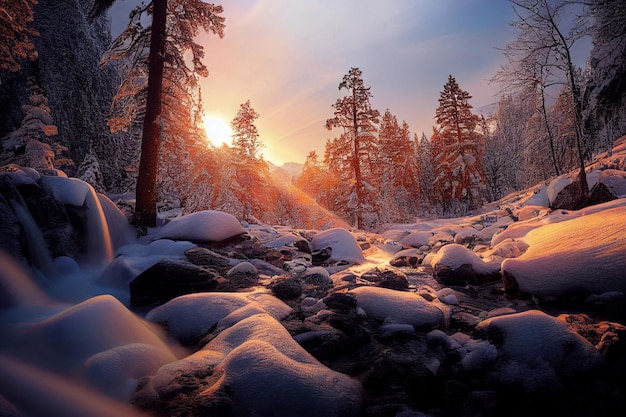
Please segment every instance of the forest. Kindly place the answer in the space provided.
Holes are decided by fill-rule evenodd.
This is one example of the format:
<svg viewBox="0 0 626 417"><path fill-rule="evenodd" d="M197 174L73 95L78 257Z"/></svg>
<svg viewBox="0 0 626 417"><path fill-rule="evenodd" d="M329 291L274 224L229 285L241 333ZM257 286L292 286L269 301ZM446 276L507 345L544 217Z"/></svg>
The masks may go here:
<svg viewBox="0 0 626 417"><path fill-rule="evenodd" d="M274 165L264 155L266 137L258 122L268 115L251 90L232 115L230 140L218 146L206 132L202 81L218 61L205 37L221 42L236 25L259 46L247 19L231 24L228 12L244 2L219 5L199 0L139 0L118 36L111 36L117 0L0 0L0 417L199 417L203 416L316 417L581 417L623 414L626 395L626 13L622 0L510 0L515 37L499 49L504 63L484 81L499 88L493 104L475 109L471 103L480 86L466 86L461 74L443 72L431 109L433 127L419 133L387 106L373 105L391 86L367 81L373 72L356 62L323 74L333 94L319 123L324 151L311 150L304 161ZM402 2L344 1L377 14ZM251 15L279 1L250 1ZM295 103L287 99L277 107L296 119ZM281 2L299 13L314 2ZM581 43L590 42L588 56L577 57ZM310 100L312 90L305 88L296 94ZM445 2L423 1L422 8Z"/></svg>
<svg viewBox="0 0 626 417"><path fill-rule="evenodd" d="M597 154L609 150L614 140L626 132L624 116L624 12L618 2L512 1L520 19L512 23L518 31L517 39L501 48L508 61L489 81L500 86L502 94L489 111L479 114L471 105L471 95L450 74L432 111L435 122L430 132L415 132L389 110L371 108L370 99L379 86L367 86L366 75L357 67L350 68L342 80L337 80L341 97L329 105L327 126L329 133L323 156L311 150L303 165L293 164L295 171L273 166L263 158L263 135L254 124L260 116L249 99L232 118L233 143L219 148L211 145L202 126L202 102L198 79L208 75L203 48L195 39L201 29L222 38L226 30L223 6L193 1L168 6L164 27L162 74L153 78L162 84L149 90L153 72L151 28L142 23L145 16L155 13L150 3L132 11L126 31L112 41L106 11L111 2L80 2L79 8L63 16L64 6L29 0L11 8L11 1L3 1L3 10L12 10L10 20L4 15L0 126L2 165L13 163L40 169L57 169L88 182L99 192L118 197L122 207L137 189L137 213L133 203L127 204L131 217L141 224L140 210L155 225L156 212L177 208L179 214L208 209L223 210L244 221L320 228L343 224L372 230L383 224L422 218L459 216L504 196L575 169L581 169ZM573 63L572 50L585 37L592 39L592 47L584 69ZM148 120L158 116L158 132L150 131ZM65 101L70 96L82 110L77 114ZM581 183L581 206L589 190ZM145 104L161 102L161 113ZM148 95L159 94L157 102Z"/></svg>

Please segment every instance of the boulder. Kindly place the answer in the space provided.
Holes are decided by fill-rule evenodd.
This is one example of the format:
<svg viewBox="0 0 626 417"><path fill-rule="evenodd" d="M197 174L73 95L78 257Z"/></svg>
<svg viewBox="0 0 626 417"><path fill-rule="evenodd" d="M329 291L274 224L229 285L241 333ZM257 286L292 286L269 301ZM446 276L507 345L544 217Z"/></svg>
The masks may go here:
<svg viewBox="0 0 626 417"><path fill-rule="evenodd" d="M398 269L381 265L377 266L377 267L367 271L361 275L361 278L372 283L378 287L396 290L407 290L409 286L407 276L403 272Z"/></svg>
<svg viewBox="0 0 626 417"><path fill-rule="evenodd" d="M162 260L143 272L130 282L130 299L131 305L137 307L154 306L163 304L181 295L194 293L214 291L223 278L214 272L185 261Z"/></svg>

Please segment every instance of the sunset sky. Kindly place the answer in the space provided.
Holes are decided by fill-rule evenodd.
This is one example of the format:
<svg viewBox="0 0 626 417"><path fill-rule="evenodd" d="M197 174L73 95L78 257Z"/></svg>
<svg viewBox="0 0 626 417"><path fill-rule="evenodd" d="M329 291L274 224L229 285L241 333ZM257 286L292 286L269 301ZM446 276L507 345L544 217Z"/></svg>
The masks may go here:
<svg viewBox="0 0 626 417"><path fill-rule="evenodd" d="M209 78L201 80L204 110L207 115L220 118L230 124L240 104L250 99L252 107L261 115L256 124L265 147L263 153L266 159L279 165L285 162L304 162L308 152L314 150L323 155L325 141L340 132L325 130L325 121L333 115L332 104L346 93L338 90L338 84L351 67L361 68L366 86L371 86L372 105L382 113L388 108L401 121L406 119L413 133L430 135L440 92L449 74L455 76L459 85L473 96L471 102L476 110L495 102L498 86L489 84L489 80L505 59L500 49L515 37L516 31L507 24L515 18L510 3L504 0L397 0L390 2L367 0L237 0L223 3L227 28L223 40L214 35L202 35L199 40L205 47ZM111 12L114 32L121 30L133 0L120 0Z"/></svg>

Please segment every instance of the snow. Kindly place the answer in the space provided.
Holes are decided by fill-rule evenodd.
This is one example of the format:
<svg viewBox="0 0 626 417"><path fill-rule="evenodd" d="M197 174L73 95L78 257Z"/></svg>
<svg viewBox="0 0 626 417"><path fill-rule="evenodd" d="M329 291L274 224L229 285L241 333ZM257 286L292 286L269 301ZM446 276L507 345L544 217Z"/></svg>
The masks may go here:
<svg viewBox="0 0 626 417"><path fill-rule="evenodd" d="M471 339L462 346L467 350L461 361L463 368L469 371L472 371L487 367L495 362L498 356L497 348L491 343L487 341L476 341Z"/></svg>
<svg viewBox="0 0 626 417"><path fill-rule="evenodd" d="M136 387L137 380L146 375L152 375L163 365L175 361L176 357L172 353L158 348L152 345L143 343L134 343L116 347L91 356L85 363L85 376L89 382L113 398L123 401L128 402Z"/></svg>
<svg viewBox="0 0 626 417"><path fill-rule="evenodd" d="M239 263L234 266L227 272L227 276L230 277L237 274L243 274L258 275L259 271L257 269L252 263L244 261Z"/></svg>
<svg viewBox="0 0 626 417"><path fill-rule="evenodd" d="M502 270L516 279L520 291L538 296L547 295L559 295L582 292L598 294L609 291L619 291L626 292L626 283L624 276L626 265L626 207L619 206L602 211L578 216L565 221L545 225L529 232L522 240L529 246L525 253L516 258L503 260Z"/></svg>
<svg viewBox="0 0 626 417"><path fill-rule="evenodd" d="M80 366L90 357L100 352L128 344L139 343L150 345L167 354L170 352L160 336L140 318L136 316L111 295L101 295L87 300L39 322L23 326L18 337L19 351L15 353L20 357L25 357L45 368L63 372L69 372Z"/></svg>
<svg viewBox="0 0 626 417"><path fill-rule="evenodd" d="M484 261L472 251L464 246L454 243L443 246L431 259L431 265L434 270L441 265L445 265L450 267L454 270L464 265L468 264L472 266L474 272L480 274L488 274L500 271L500 262L486 262Z"/></svg>
<svg viewBox="0 0 626 417"><path fill-rule="evenodd" d="M524 203L526 205L533 206L537 206L550 207L550 201L546 185L541 185L538 189L536 193L527 198Z"/></svg>
<svg viewBox="0 0 626 417"><path fill-rule="evenodd" d="M546 190L547 195L549 203L552 204L555 200L558 194L568 185L572 183L572 179L565 175L556 178L550 182Z"/></svg>
<svg viewBox="0 0 626 417"><path fill-rule="evenodd" d="M7 170L2 174L11 178L11 180L15 186L28 185L33 185L37 183L41 176L35 169L27 167L18 166L18 165L11 164L6 166Z"/></svg>
<svg viewBox="0 0 626 417"><path fill-rule="evenodd" d="M331 370L320 363L307 352L295 341L281 324L267 314L257 314L243 320L222 332L199 351L182 360L163 366L152 381L152 388L159 392L173 393L180 383L176 380L179 376L184 379L198 375L207 375L207 370L215 369L211 374L221 376L217 378L208 375L202 383L206 386L204 399L209 400L212 396L219 398L226 394L233 399L234 415L274 416L278 415L299 416L329 416L356 415L360 406L361 388L358 382L347 376Z"/></svg>
<svg viewBox="0 0 626 417"><path fill-rule="evenodd" d="M486 338L499 341L499 355L524 363L531 366L547 363L553 368L562 372L572 373L592 369L600 364L601 356L591 343L578 334L569 330L564 322L537 310L531 310L520 313L510 314L486 319L477 325L476 332Z"/></svg>
<svg viewBox="0 0 626 417"><path fill-rule="evenodd" d="M180 296L152 310L146 316L146 320L165 325L168 329L171 336L178 340L186 342L193 340L198 340L205 336L220 320L241 308L252 304L267 312L278 319L284 318L291 313L291 308L277 298L261 291L257 291L249 293L199 293Z"/></svg>
<svg viewBox="0 0 626 417"><path fill-rule="evenodd" d="M433 328L441 325L443 318L443 314L440 309L420 296L414 293L404 292L375 287L359 287L350 291L357 298L357 306L363 309L368 316L374 319L391 323L405 324L409 324L417 328Z"/></svg>
<svg viewBox="0 0 626 417"><path fill-rule="evenodd" d="M311 247L313 251L318 251L322 249L330 247L332 251L331 256L327 261L347 261L345 262L360 264L365 262L365 258L360 247L355 238L350 232L344 229L336 228L323 231L316 234L311 241Z"/></svg>
<svg viewBox="0 0 626 417"><path fill-rule="evenodd" d="M325 324L338 312L329 310L323 299L303 298L299 311L310 330L293 337L279 321L291 315L292 308L262 289L238 293L205 293L180 296L148 312L144 321L111 295L96 296L73 306L59 302L63 291L83 291L75 279L90 280L80 259L58 257L52 262L60 277L74 277L42 291L31 277L0 253L2 295L10 297L0 314L2 335L11 334L10 341L0 340L0 410L8 399L25 415L105 415L102 407L122 417L134 412L69 382L79 374L82 382L119 401L128 402L141 378L144 395L185 395L186 383L202 389L199 399L209 407L224 399L237 415L358 415L362 388L356 380L325 367L298 344L333 336L338 332ZM585 298L588 303L620 302L626 292L626 198L575 211L549 210L546 206L568 182L561 176L524 202L521 196L511 207L520 220L515 222L500 208L485 209L488 214L391 226L371 241L366 233L356 235L343 228L317 232L311 244L313 251L331 247L331 261L359 264L382 263L403 246L412 248L398 253L424 257L425 265L458 267L469 263L476 273L491 274L501 269L516 280L521 291L540 296L564 296L580 292L595 294ZM355 277L349 285L342 283L357 300L356 314L383 337L422 337L421 331L435 329L425 336L426 343L451 356L434 358L425 365L436 374L451 357L467 372L491 371L497 384L519 384L522 393L560 385L564 377L596 368L602 360L597 349L567 326L564 318L555 318L536 310L519 313L508 307L482 311L475 333L459 332L449 336L449 312L465 309L467 295L449 288L424 290L426 286L415 285L422 294L358 285ZM256 224L245 228L232 216L210 210L176 218L141 241L135 239L134 232L117 207L88 187L67 178L49 179L62 201L96 208L98 224L90 225L104 246L107 230L117 255L95 282L117 292L128 292L128 282L161 259L185 259L184 252L196 246L193 242L221 241L248 231L276 250L305 239L291 229ZM258 259L231 259L230 275L241 273L285 274L283 270ZM595 177L615 192L626 187L622 171L607 170ZM327 268L304 263L296 271L301 277L316 274L339 283L341 274L330 276ZM172 339L203 348L182 359L176 357ZM460 244L469 239L492 240L472 250ZM36 174L23 171L15 176L26 183ZM352 266L345 275L356 277L361 266ZM367 240L373 246L364 253L358 242ZM370 256L385 247L385 259ZM530 300L508 306L531 306ZM54 410L42 407L40 397ZM12 322L21 313L20 323Z"/></svg>
<svg viewBox="0 0 626 417"><path fill-rule="evenodd" d="M205 210L189 214L172 220L154 233L148 236L151 240L164 239L185 240L195 242L220 242L225 240L246 233L240 222L233 216L224 212L209 210Z"/></svg>
<svg viewBox="0 0 626 417"><path fill-rule="evenodd" d="M86 205L87 209L87 218L86 245L84 249L87 261L94 264L106 264L112 261L113 257L113 245L107 220L98 196L92 186L76 178L72 178L49 176L45 176L41 178L42 183L51 188L55 199L67 205L80 206ZM116 229L119 234L116 238L119 243L123 243L129 236L123 237L121 229ZM111 217L115 216L109 206L108 212ZM115 217L117 220L121 217Z"/></svg>
<svg viewBox="0 0 626 417"><path fill-rule="evenodd" d="M55 199L65 204L77 206L82 206L85 202L85 200L89 192L89 185L80 179L49 176L45 176L41 179L43 183L51 188Z"/></svg>
<svg viewBox="0 0 626 417"><path fill-rule="evenodd" d="M416 231L418 232L413 232L407 236L403 238L400 242L404 247L410 247L419 248L423 246L428 246L433 235L433 233L429 231Z"/></svg>
<svg viewBox="0 0 626 417"><path fill-rule="evenodd" d="M193 243L185 241L175 241L167 239L159 239L147 245L139 244L131 244L123 246L117 250L117 256L101 273L97 280L97 284L113 288L123 289L127 290L130 282L143 272L160 261L168 259L175 260L181 260L185 259L184 252L189 249L197 246Z"/></svg>

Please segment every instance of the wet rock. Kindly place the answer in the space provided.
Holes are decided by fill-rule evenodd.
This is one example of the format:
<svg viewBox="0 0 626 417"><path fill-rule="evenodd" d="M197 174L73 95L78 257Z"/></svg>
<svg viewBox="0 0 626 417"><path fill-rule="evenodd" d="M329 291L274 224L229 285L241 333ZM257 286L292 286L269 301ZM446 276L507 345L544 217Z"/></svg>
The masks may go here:
<svg viewBox="0 0 626 417"><path fill-rule="evenodd" d="M334 293L323 299L324 304L331 310L340 311L348 311L356 309L357 304L356 298L352 294L346 293Z"/></svg>
<svg viewBox="0 0 626 417"><path fill-rule="evenodd" d="M361 279L371 282L378 287L399 290L404 290L408 289L408 280L406 275L398 269L380 265L375 268L368 271L361 275Z"/></svg>
<svg viewBox="0 0 626 417"><path fill-rule="evenodd" d="M162 304L176 297L187 294L214 291L224 278L214 272L185 261L162 260L139 275L130 282L131 305L137 307L154 306Z"/></svg>
<svg viewBox="0 0 626 417"><path fill-rule="evenodd" d="M185 251L185 257L193 264L201 267L213 269L223 274L231 268L230 259L207 248L203 247L195 247Z"/></svg>
<svg viewBox="0 0 626 417"><path fill-rule="evenodd" d="M281 300L292 300L301 296L304 290L304 282L300 278L289 276L278 276L271 280L268 286L274 295Z"/></svg>
<svg viewBox="0 0 626 417"><path fill-rule="evenodd" d="M439 264L433 268L433 270L436 280L444 285L466 285L467 283L474 284L478 284L478 279L471 264L463 264L454 269L451 265Z"/></svg>
<svg viewBox="0 0 626 417"><path fill-rule="evenodd" d="M324 297L328 292L328 290L332 288L334 284L328 272L322 267L314 267L308 269L301 276L305 286L305 292L307 296L316 297Z"/></svg>

